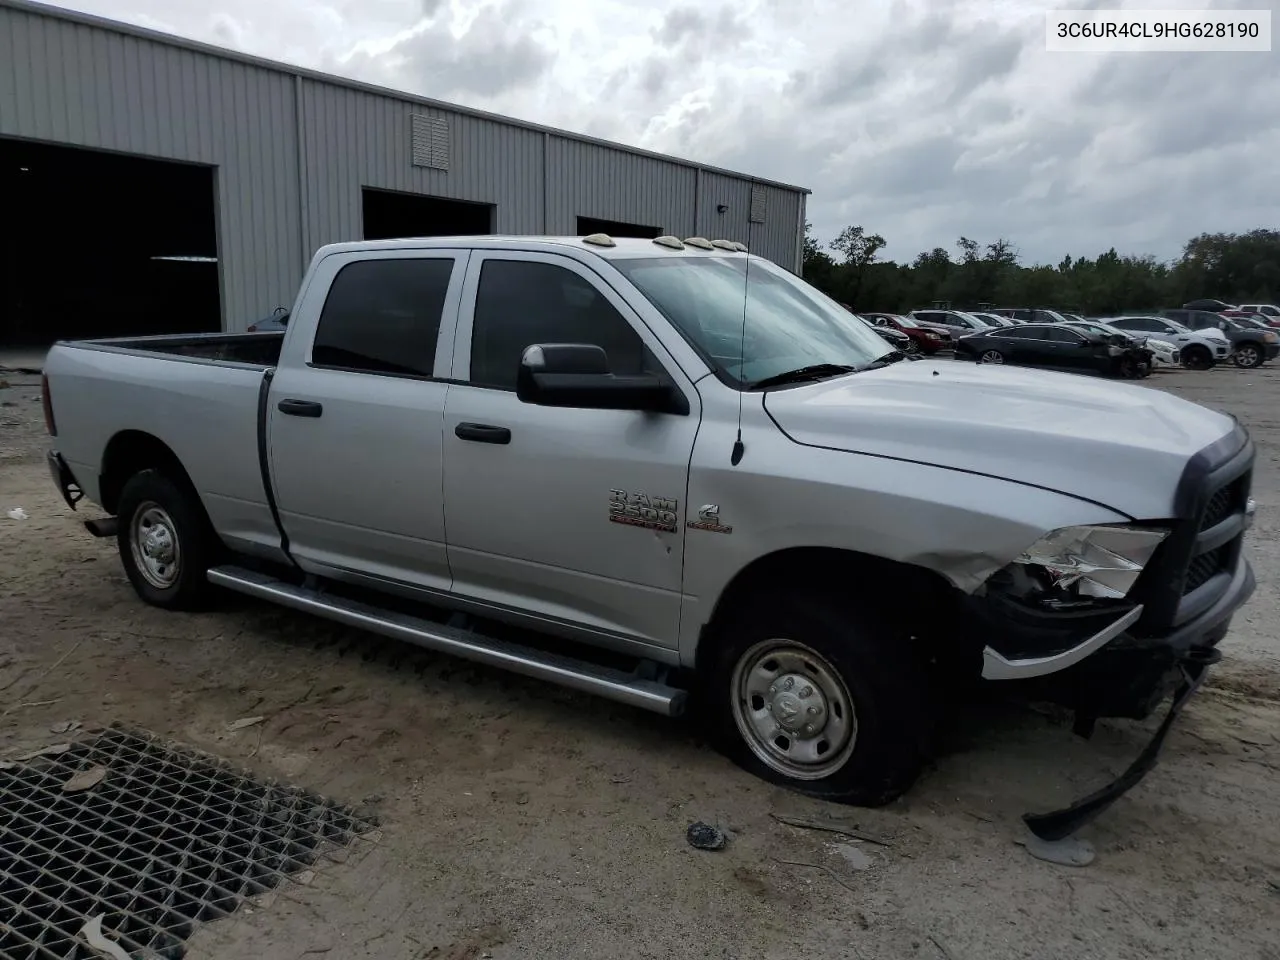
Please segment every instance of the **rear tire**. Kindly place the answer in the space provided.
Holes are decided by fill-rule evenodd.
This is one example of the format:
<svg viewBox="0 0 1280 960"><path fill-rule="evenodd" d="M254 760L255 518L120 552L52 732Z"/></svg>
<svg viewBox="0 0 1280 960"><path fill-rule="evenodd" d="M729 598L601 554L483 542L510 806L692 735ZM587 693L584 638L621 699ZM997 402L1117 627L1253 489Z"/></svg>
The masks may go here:
<svg viewBox="0 0 1280 960"><path fill-rule="evenodd" d="M1181 364L1188 369L1201 371L1211 369L1214 365L1214 358L1206 347L1199 345L1191 345L1181 351Z"/></svg>
<svg viewBox="0 0 1280 960"><path fill-rule="evenodd" d="M718 641L704 684L706 717L716 746L744 769L768 781L829 801L877 807L895 800L913 784L925 762L932 731L927 672L905 636L824 592L768 592L758 595L726 618L717 630Z"/></svg>
<svg viewBox="0 0 1280 960"><path fill-rule="evenodd" d="M147 603L167 609L192 610L203 606L211 591L206 575L215 554L217 539L196 494L158 471L150 469L136 474L126 482L119 499L117 541L120 556L127 575L136 592Z"/></svg>

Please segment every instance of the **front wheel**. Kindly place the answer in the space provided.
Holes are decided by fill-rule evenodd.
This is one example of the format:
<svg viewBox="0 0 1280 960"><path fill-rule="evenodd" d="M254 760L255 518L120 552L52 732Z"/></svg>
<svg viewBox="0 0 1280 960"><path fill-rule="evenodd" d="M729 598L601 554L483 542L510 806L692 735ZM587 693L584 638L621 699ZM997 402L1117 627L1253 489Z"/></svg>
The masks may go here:
<svg viewBox="0 0 1280 960"><path fill-rule="evenodd" d="M980 356L978 361L979 363L1004 364L1004 356L1000 351L992 349L983 352Z"/></svg>
<svg viewBox="0 0 1280 960"><path fill-rule="evenodd" d="M1214 358L1206 347L1196 345L1185 348L1182 352L1181 357L1182 365L1188 369L1201 371L1211 369L1214 365Z"/></svg>
<svg viewBox="0 0 1280 960"><path fill-rule="evenodd" d="M754 598L718 629L719 644L707 680L707 706L716 744L740 766L762 778L826 800L866 806L881 806L900 796L916 780L925 758L931 719L924 666L918 663L906 638L873 621L863 619L855 609L820 595L778 593Z"/></svg>
<svg viewBox="0 0 1280 960"><path fill-rule="evenodd" d="M1234 354L1233 360L1236 366L1248 369L1258 367L1263 363L1264 357L1262 350L1258 345L1251 343L1243 343L1237 349Z"/></svg>
<svg viewBox="0 0 1280 960"><path fill-rule="evenodd" d="M119 499L117 540L120 556L127 575L136 592L148 604L171 609L195 609L201 606L211 590L206 575L212 559L216 538L197 496L156 470L143 470L126 482Z"/></svg>

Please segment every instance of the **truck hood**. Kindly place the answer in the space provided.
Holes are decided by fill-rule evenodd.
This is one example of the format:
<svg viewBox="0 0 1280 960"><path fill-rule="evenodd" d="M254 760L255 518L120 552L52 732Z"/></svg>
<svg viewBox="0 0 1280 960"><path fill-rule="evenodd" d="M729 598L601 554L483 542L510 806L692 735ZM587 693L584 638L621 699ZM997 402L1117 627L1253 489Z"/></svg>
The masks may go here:
<svg viewBox="0 0 1280 960"><path fill-rule="evenodd" d="M1140 520L1172 517L1176 487L1190 457L1236 429L1232 418L1158 390L1086 376L1023 368L957 362L903 361L890 366L817 383L771 391L764 398L764 407L783 433L799 444L912 461L1029 484L1092 501Z"/></svg>

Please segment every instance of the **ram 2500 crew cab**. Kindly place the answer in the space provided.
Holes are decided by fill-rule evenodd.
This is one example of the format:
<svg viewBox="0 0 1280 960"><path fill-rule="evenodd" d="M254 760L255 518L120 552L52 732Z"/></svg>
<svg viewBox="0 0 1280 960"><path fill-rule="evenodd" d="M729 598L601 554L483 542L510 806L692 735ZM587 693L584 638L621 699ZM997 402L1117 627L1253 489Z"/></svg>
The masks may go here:
<svg viewBox="0 0 1280 960"><path fill-rule="evenodd" d="M1144 717L1190 673L1199 676L1255 583L1242 551L1255 449L1233 418L1152 389L1068 374L903 358L872 331L806 282L730 242L588 238L446 238L331 244L315 254L283 332L57 343L44 369L53 476L71 503L83 495L109 514L88 526L118 539L120 558L140 598L159 607L190 608L224 588L673 715L693 692L718 743L752 772L816 795L859 804L885 803L911 785L925 756L940 688L970 679L1033 684L1084 716Z"/></svg>

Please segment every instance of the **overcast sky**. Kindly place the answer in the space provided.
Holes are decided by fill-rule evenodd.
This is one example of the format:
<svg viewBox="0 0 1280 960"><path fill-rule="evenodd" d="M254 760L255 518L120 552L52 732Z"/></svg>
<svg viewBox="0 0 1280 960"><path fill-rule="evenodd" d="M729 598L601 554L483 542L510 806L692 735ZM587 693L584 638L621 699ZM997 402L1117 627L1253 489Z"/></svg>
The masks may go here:
<svg viewBox="0 0 1280 960"><path fill-rule="evenodd" d="M1227 54L1047 54L1043 11L1069 5L1029 0L546 0L70 0L65 6L293 63L810 187L809 217L824 242L852 222L887 238L886 257L902 260L965 235L984 243L1002 236L1014 241L1024 262L1057 262L1064 254L1093 256L1109 247L1170 260L1195 233L1280 227L1280 52ZM1121 3L1076 1L1072 6L1272 9L1278 0Z"/></svg>

